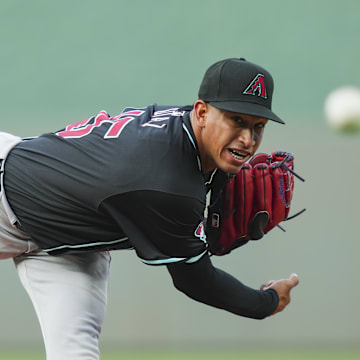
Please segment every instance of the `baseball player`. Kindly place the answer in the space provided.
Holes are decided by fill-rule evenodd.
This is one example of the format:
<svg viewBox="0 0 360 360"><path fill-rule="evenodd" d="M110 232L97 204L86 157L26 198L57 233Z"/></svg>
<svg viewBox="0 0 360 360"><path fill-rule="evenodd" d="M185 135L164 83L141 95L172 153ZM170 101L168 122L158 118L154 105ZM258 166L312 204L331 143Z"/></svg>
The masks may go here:
<svg viewBox="0 0 360 360"><path fill-rule="evenodd" d="M144 264L166 266L176 288L197 301L246 317L261 319L283 310L290 300L290 290L299 282L295 273L287 279L269 282L258 290L248 287L230 275L212 265L210 250L205 228L206 192L211 185L217 171L234 176L247 164L259 147L267 120L284 123L271 109L273 82L271 75L263 68L242 58L221 60L208 69L200 86L199 99L191 106L184 107L151 105L143 108L126 108L121 114L112 117L105 111L53 133L48 133L36 138L24 139L5 133L0 133L1 184L0 229L0 258L13 258L22 283L31 298L41 326L48 360L99 359L98 341L106 306L106 292L110 259L109 250L133 249ZM252 239L250 232L244 235L247 241Z"/></svg>

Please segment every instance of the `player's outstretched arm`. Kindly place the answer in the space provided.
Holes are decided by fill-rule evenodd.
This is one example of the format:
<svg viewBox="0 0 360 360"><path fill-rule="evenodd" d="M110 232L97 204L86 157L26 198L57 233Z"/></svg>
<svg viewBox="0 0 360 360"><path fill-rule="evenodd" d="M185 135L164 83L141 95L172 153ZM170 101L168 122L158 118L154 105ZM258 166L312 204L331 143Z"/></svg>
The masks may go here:
<svg viewBox="0 0 360 360"><path fill-rule="evenodd" d="M274 313L278 309L279 299L276 289L272 288L257 290L251 288L243 284L238 280L229 274L213 266L208 255L204 255L198 262L190 264L182 263L169 264L167 267L173 280L174 286L191 298L208 305L218 308L223 309L238 315L256 319L262 319Z"/></svg>

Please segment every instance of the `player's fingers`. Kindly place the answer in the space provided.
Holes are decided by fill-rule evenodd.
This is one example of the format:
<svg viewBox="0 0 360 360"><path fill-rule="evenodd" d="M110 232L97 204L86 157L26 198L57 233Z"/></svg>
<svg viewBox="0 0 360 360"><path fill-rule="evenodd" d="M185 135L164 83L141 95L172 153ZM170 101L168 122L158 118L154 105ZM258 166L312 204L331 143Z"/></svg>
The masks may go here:
<svg viewBox="0 0 360 360"><path fill-rule="evenodd" d="M294 274L291 274L288 280L289 284L292 287L290 288L297 286L299 282L299 279L297 274L293 273Z"/></svg>

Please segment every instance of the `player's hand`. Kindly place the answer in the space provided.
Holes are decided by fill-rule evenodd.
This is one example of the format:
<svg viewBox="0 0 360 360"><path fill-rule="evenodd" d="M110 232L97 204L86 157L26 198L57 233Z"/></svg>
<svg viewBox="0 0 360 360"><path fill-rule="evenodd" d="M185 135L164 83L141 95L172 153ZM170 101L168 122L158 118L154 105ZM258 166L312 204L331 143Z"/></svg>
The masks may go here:
<svg viewBox="0 0 360 360"><path fill-rule="evenodd" d="M279 303L277 308L274 312L273 314L275 314L283 310L290 302L290 291L291 291L293 287L297 286L299 282L298 276L297 275L293 273L288 279L283 279L275 281L273 280L269 281L268 283L261 286L260 289L264 291L268 289L274 289L277 293L279 297Z"/></svg>

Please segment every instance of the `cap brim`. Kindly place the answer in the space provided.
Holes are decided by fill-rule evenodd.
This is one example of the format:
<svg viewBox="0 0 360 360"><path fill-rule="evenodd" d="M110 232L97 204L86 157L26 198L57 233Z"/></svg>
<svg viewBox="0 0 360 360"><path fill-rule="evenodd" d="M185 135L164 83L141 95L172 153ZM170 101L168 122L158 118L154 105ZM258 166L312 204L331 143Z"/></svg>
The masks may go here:
<svg viewBox="0 0 360 360"><path fill-rule="evenodd" d="M282 120L268 108L261 105L255 103L245 102L230 102L232 101L227 102L221 101L222 102L212 101L207 102L217 108L222 110L250 115L262 117L282 124L286 123Z"/></svg>

